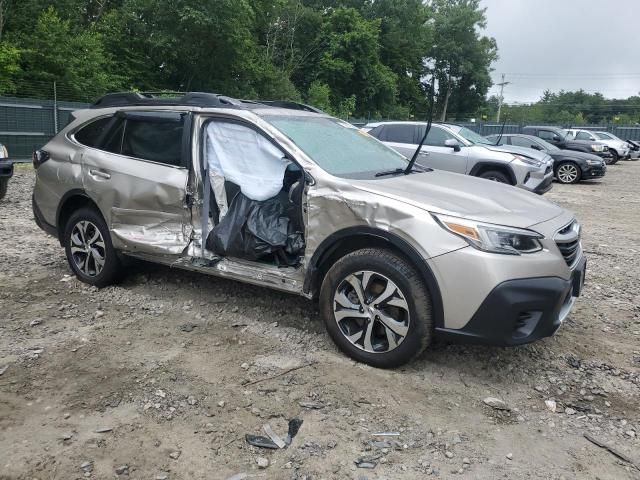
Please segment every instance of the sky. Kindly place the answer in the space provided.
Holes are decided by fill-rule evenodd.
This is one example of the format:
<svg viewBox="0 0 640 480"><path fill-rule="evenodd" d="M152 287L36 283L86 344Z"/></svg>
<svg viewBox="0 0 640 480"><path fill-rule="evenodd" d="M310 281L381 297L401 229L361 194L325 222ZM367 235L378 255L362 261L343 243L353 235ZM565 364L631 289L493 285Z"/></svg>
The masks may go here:
<svg viewBox="0 0 640 480"><path fill-rule="evenodd" d="M530 102L538 100L546 88L552 91L582 89L591 93L599 92L608 98L625 98L640 93L640 0L481 0L481 6L486 7L487 27L484 34L496 38L500 58L494 63L492 77L495 84L501 82L501 75L506 74L505 80L512 83L504 87L505 103ZM499 94L500 87L494 85L488 94Z"/></svg>

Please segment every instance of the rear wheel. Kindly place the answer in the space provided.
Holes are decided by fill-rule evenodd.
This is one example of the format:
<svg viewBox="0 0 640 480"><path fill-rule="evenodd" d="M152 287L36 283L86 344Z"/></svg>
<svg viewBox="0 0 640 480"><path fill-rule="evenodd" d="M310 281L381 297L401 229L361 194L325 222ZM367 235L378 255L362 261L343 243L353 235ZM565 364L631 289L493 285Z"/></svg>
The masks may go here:
<svg viewBox="0 0 640 480"><path fill-rule="evenodd" d="M505 174L499 171L495 170L488 170L479 175L479 177L485 179L498 182L500 183L511 184L509 177Z"/></svg>
<svg viewBox="0 0 640 480"><path fill-rule="evenodd" d="M559 182L565 184L571 184L576 183L580 180L581 176L581 172L579 167L575 163L571 162L564 162L559 165L556 170L556 177Z"/></svg>
<svg viewBox="0 0 640 480"><path fill-rule="evenodd" d="M101 215L92 208L82 208L72 214L65 227L64 234L64 242L67 259L72 270L81 281L98 287L102 287L112 284L117 280L121 265L115 250L112 245L108 229Z"/></svg>
<svg viewBox="0 0 640 480"><path fill-rule="evenodd" d="M7 178L2 178L4 179L0 179L0 200L3 199L6 195L8 188L8 183L9 179Z"/></svg>
<svg viewBox="0 0 640 480"><path fill-rule="evenodd" d="M345 354L359 361L381 368L392 368L409 362L421 353L430 343L433 335L432 304L429 292L419 274L407 261L391 252L380 249L362 249L347 255L336 262L325 276L320 293L320 310L328 332L332 339Z"/></svg>

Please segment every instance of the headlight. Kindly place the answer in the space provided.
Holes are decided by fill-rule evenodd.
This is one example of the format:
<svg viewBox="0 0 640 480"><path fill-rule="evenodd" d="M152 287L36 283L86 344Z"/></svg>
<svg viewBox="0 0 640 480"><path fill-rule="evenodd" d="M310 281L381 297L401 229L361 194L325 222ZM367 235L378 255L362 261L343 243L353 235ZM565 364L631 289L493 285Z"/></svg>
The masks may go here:
<svg viewBox="0 0 640 480"><path fill-rule="evenodd" d="M601 145L592 144L591 147L592 151L597 152L602 152L604 149L605 148Z"/></svg>
<svg viewBox="0 0 640 480"><path fill-rule="evenodd" d="M521 155L513 154L514 160L516 160L529 165L540 167L543 163L535 159Z"/></svg>
<svg viewBox="0 0 640 480"><path fill-rule="evenodd" d="M505 254L518 255L525 253L533 253L543 250L539 239L543 238L542 234L529 230L478 222L460 218L436 214L432 214L437 221L443 228L464 239L472 246L482 251Z"/></svg>
<svg viewBox="0 0 640 480"><path fill-rule="evenodd" d="M602 163L602 161L598 160L590 160L590 159L586 162L590 165L601 165Z"/></svg>

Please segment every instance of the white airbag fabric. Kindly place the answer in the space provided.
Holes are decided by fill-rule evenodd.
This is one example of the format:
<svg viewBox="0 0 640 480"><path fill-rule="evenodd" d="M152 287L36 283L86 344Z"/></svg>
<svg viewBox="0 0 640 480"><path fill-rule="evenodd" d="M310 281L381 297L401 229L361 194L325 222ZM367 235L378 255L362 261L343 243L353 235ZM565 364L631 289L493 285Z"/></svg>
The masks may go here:
<svg viewBox="0 0 640 480"><path fill-rule="evenodd" d="M250 199L258 201L264 201L277 195L282 188L285 170L290 162L284 158L282 152L260 134L254 130L245 126L232 123L212 121L207 127L207 159L215 195L219 197L214 178L219 175L239 186L243 194Z"/></svg>

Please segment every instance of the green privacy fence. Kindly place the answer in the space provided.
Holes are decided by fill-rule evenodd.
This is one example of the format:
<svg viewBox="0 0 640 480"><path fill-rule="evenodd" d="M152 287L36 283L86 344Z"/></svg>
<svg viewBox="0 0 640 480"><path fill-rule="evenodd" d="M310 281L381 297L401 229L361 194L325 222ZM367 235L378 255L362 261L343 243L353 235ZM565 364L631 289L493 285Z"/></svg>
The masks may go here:
<svg viewBox="0 0 640 480"><path fill-rule="evenodd" d="M78 109L86 108L88 104L76 102L57 102L53 100L47 100L9 97L0 97L0 142L6 146L9 153L9 157L16 160L30 159L32 151L40 147L45 143L69 122L71 112Z"/></svg>
<svg viewBox="0 0 640 480"><path fill-rule="evenodd" d="M0 142L8 148L10 158L17 160L30 160L33 150L39 148L44 144L69 122L71 112L78 109L85 108L90 104L75 102L7 97L0 97ZM583 125L574 127L592 130L608 131L623 139L640 140L640 125L628 125L606 124L604 125ZM484 135L499 133L502 128L502 124L491 122L456 122ZM504 133L519 133L525 124L507 123L504 127ZM348 120L357 125L365 125L366 121L353 118ZM567 127L567 125L556 125L562 127Z"/></svg>

